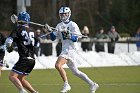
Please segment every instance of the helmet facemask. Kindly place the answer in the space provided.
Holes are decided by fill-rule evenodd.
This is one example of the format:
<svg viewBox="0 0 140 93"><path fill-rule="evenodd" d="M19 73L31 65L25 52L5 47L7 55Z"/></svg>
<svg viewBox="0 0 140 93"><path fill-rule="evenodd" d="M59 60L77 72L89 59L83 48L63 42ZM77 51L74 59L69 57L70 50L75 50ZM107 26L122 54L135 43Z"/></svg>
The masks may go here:
<svg viewBox="0 0 140 93"><path fill-rule="evenodd" d="M70 17L70 13L60 13L59 16L61 21L63 22L67 22L68 21Z"/></svg>

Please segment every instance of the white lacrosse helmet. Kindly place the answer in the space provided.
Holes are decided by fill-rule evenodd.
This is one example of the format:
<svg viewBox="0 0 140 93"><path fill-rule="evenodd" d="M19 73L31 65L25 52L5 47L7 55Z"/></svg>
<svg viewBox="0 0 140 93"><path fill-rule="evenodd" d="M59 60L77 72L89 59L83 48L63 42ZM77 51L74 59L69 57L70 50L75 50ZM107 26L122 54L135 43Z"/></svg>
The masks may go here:
<svg viewBox="0 0 140 93"><path fill-rule="evenodd" d="M59 15L60 19L62 22L66 22L70 19L71 13L71 11L69 7L61 7L59 11ZM65 14L67 15L64 15Z"/></svg>

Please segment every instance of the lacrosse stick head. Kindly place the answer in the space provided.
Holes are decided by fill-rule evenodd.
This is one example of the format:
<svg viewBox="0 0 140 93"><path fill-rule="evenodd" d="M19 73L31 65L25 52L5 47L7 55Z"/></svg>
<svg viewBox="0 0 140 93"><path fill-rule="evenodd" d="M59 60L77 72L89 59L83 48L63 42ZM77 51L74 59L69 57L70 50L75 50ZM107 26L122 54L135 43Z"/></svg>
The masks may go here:
<svg viewBox="0 0 140 93"><path fill-rule="evenodd" d="M14 24L18 21L18 17L14 14L12 15L11 16L11 20L13 24L14 22Z"/></svg>

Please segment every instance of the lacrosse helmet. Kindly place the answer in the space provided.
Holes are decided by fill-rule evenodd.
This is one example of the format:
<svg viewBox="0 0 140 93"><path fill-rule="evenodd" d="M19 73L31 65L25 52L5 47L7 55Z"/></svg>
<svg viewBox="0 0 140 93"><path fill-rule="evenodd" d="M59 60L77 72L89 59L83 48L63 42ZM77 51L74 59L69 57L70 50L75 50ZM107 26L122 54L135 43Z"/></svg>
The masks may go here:
<svg viewBox="0 0 140 93"><path fill-rule="evenodd" d="M20 12L18 15L18 23L22 23L27 24L30 22L30 15L26 12Z"/></svg>
<svg viewBox="0 0 140 93"><path fill-rule="evenodd" d="M61 7L59 11L59 15L60 19L62 22L66 22L70 19L71 13L71 11L69 7ZM65 14L65 15L64 16L64 14Z"/></svg>

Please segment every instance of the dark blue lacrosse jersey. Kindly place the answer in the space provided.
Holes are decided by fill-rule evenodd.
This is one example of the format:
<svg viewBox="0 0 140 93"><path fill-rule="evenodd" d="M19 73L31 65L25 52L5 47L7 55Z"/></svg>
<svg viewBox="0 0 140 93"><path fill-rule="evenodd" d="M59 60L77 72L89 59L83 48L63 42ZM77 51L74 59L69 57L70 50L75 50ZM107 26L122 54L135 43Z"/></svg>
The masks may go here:
<svg viewBox="0 0 140 93"><path fill-rule="evenodd" d="M22 74L27 75L31 72L35 64L34 53L34 49L38 42L37 38L35 37L34 32L27 30L29 29L23 26L17 26L15 30L11 32L10 36L8 37L10 37L14 40L12 41L15 42L18 48L19 58L18 62L16 63L12 69L12 71L19 73L17 74Z"/></svg>

